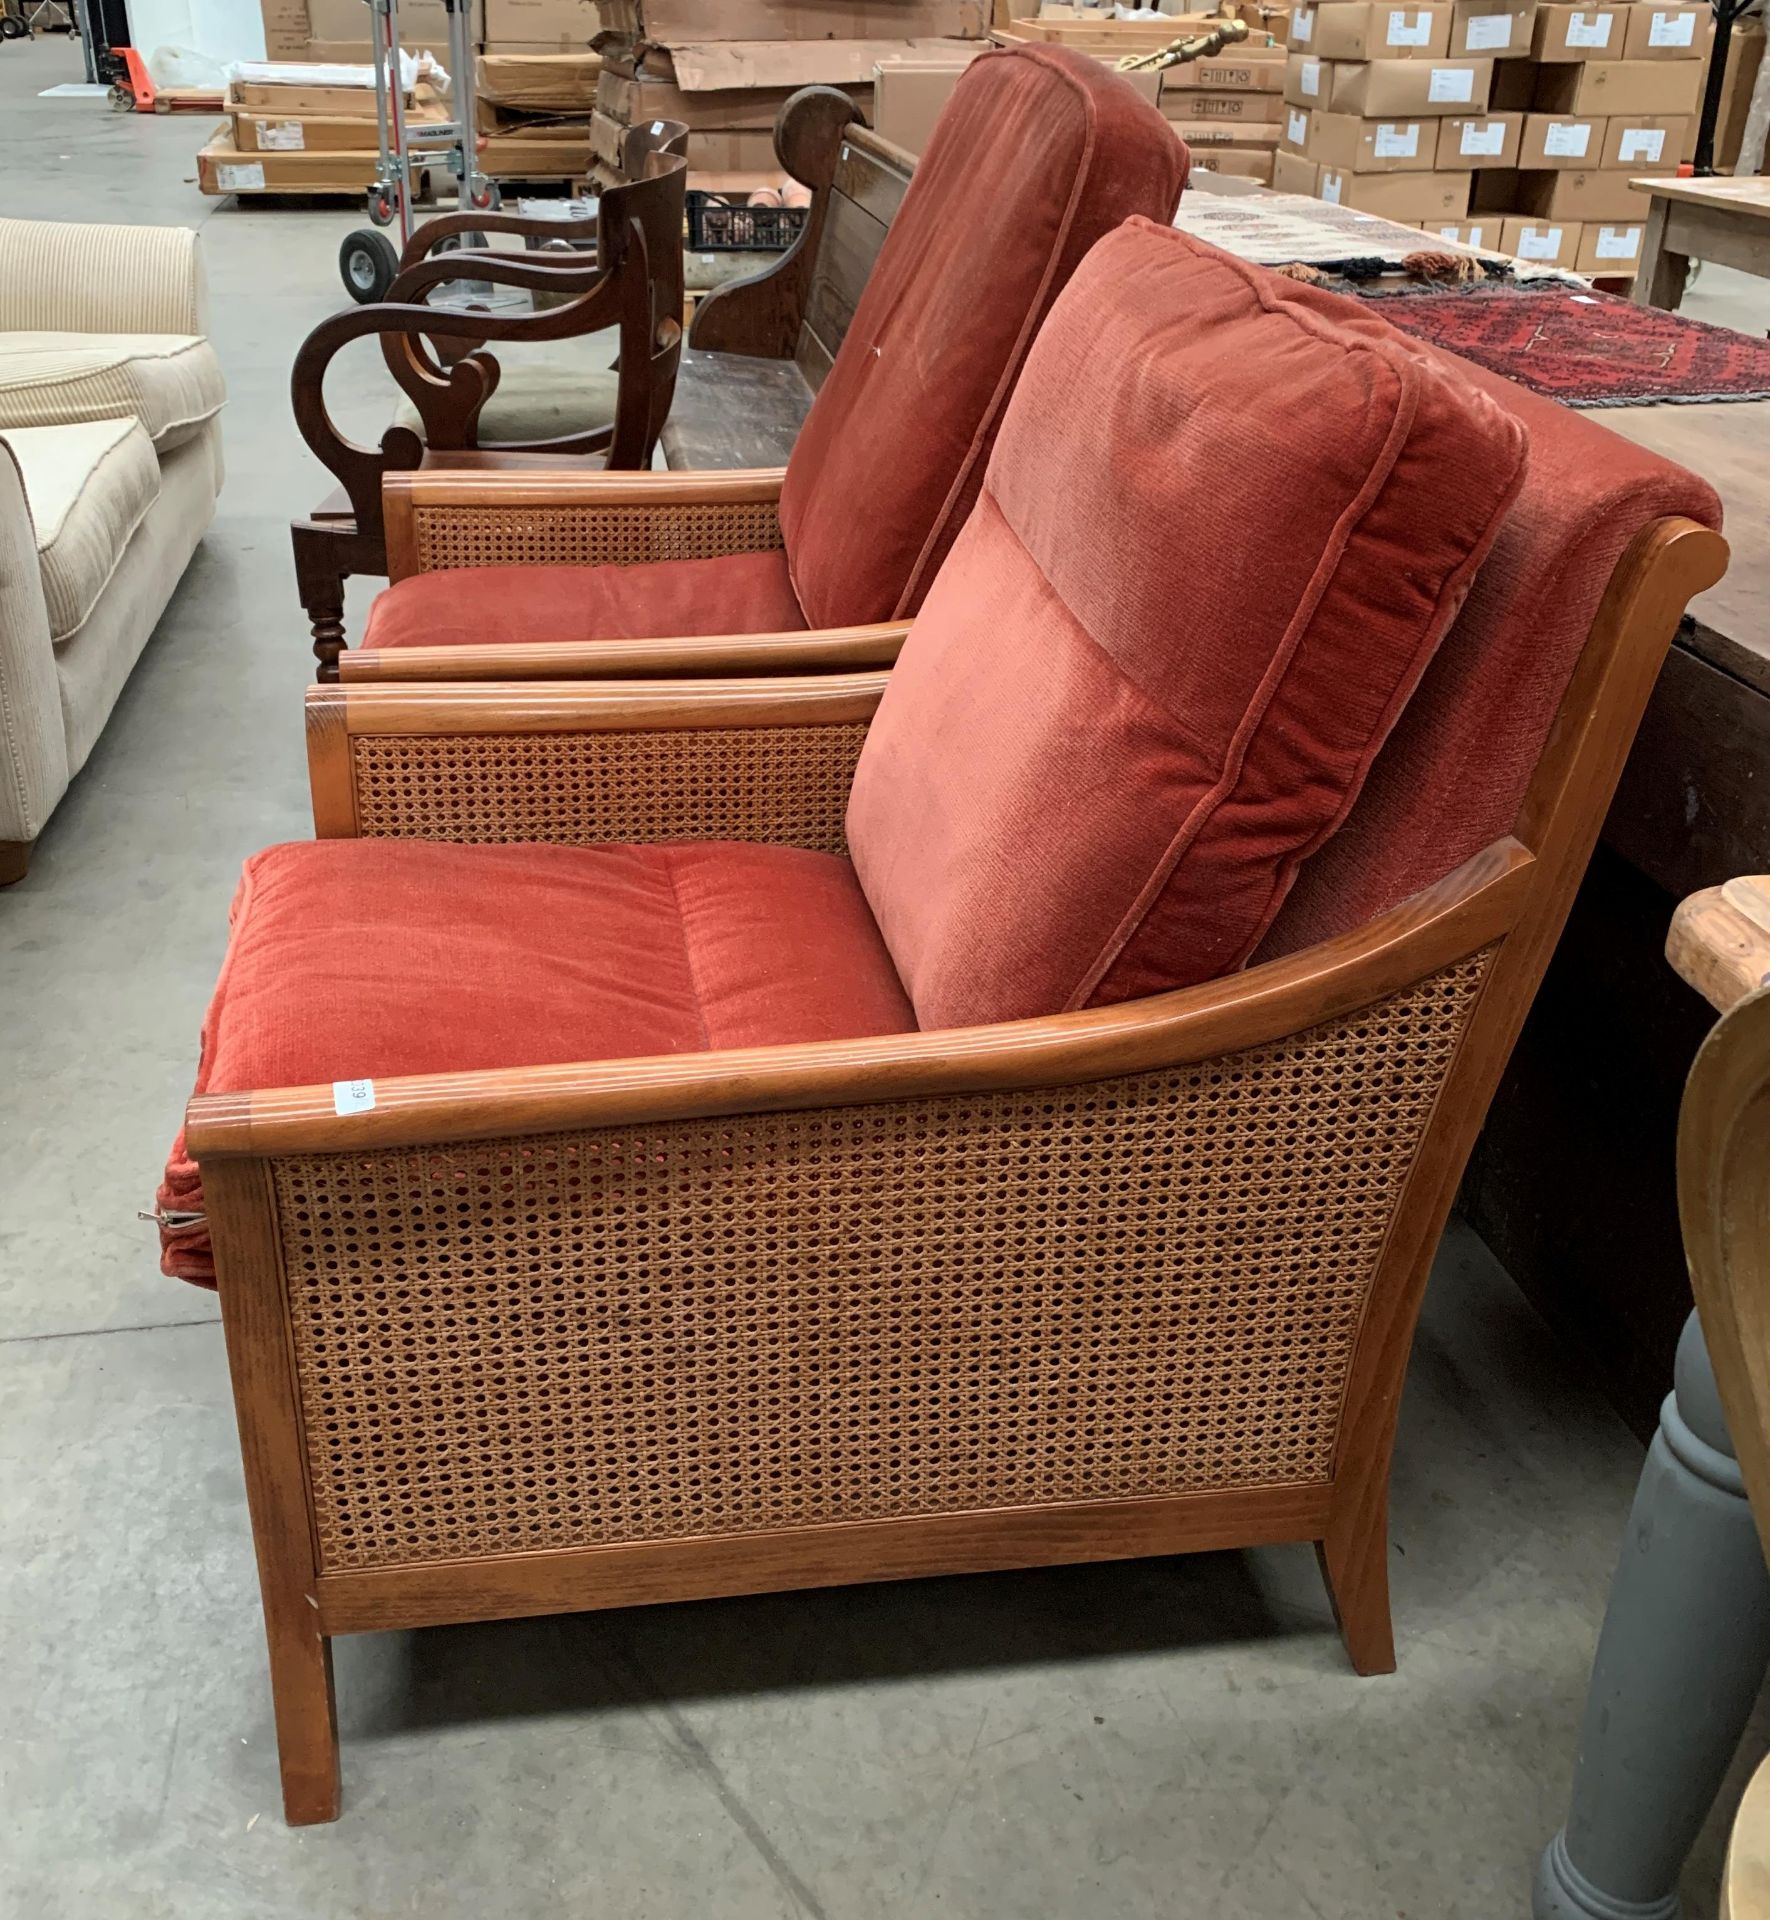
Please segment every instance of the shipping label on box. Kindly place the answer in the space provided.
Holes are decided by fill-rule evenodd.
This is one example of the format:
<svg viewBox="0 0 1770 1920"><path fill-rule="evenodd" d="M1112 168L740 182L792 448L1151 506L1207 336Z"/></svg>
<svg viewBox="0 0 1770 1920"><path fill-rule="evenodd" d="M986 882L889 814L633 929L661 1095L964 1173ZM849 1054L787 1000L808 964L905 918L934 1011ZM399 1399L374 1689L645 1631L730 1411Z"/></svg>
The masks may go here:
<svg viewBox="0 0 1770 1920"><path fill-rule="evenodd" d="M1315 55L1296 53L1288 59L1282 98L1288 103L1299 106L1325 106L1331 68Z"/></svg>
<svg viewBox="0 0 1770 1920"><path fill-rule="evenodd" d="M1595 166L1602 149L1605 123L1599 118L1534 112L1524 116L1517 166L1524 169L1589 168Z"/></svg>
<svg viewBox="0 0 1770 1920"><path fill-rule="evenodd" d="M1354 116L1318 113L1310 115L1306 156L1336 170L1357 173L1388 171L1420 171L1432 167L1438 137L1433 122L1419 120L1405 121L1364 120Z"/></svg>
<svg viewBox="0 0 1770 1920"><path fill-rule="evenodd" d="M1290 44L1295 51L1306 51L1326 60L1366 60L1378 58L1433 58L1447 53L1451 27L1451 7L1442 0L1434 0L1434 4L1397 7L1358 0L1319 0L1317 5L1292 12Z"/></svg>
<svg viewBox="0 0 1770 1920"><path fill-rule="evenodd" d="M1577 255L1581 234L1580 225L1571 222L1545 223L1522 217L1508 217L1502 224L1499 244L1501 250L1521 260L1537 265L1552 265L1571 268Z"/></svg>
<svg viewBox="0 0 1770 1920"><path fill-rule="evenodd" d="M1483 112L1487 109L1494 62L1487 60L1423 61L1383 59L1364 63L1336 65L1329 70L1329 97L1325 103L1330 111L1376 117Z"/></svg>
<svg viewBox="0 0 1770 1920"><path fill-rule="evenodd" d="M1640 261L1644 229L1642 224L1586 224L1575 264L1576 270L1597 276L1633 274Z"/></svg>
<svg viewBox="0 0 1770 1920"><path fill-rule="evenodd" d="M1689 122L1688 116L1660 115L1656 116L1617 116L1609 118L1599 165L1605 168L1674 168L1682 151Z"/></svg>
<svg viewBox="0 0 1770 1920"><path fill-rule="evenodd" d="M1622 54L1625 59L1697 59L1707 50L1710 13L1708 6L1655 6L1648 0L1636 0L1626 11Z"/></svg>
<svg viewBox="0 0 1770 1920"><path fill-rule="evenodd" d="M1308 110L1298 107L1290 107L1280 125L1281 145L1297 153L1303 153L1307 148L1311 115Z"/></svg>
<svg viewBox="0 0 1770 1920"><path fill-rule="evenodd" d="M1524 116L1519 113L1500 113L1474 117L1449 117L1441 121L1435 163L1440 170L1510 168L1517 166Z"/></svg>
<svg viewBox="0 0 1770 1920"><path fill-rule="evenodd" d="M1451 57L1519 58L1530 55L1537 0L1453 0L1451 38L1447 51Z"/></svg>
<svg viewBox="0 0 1770 1920"><path fill-rule="evenodd" d="M1540 109L1586 115L1688 115L1695 111L1704 71L1700 61L1590 61L1576 65L1551 65L1537 71L1535 105Z"/></svg>
<svg viewBox="0 0 1770 1920"><path fill-rule="evenodd" d="M1497 247L1500 224L1495 218L1475 221L1463 221L1437 224L1428 229L1443 238L1479 248Z"/></svg>

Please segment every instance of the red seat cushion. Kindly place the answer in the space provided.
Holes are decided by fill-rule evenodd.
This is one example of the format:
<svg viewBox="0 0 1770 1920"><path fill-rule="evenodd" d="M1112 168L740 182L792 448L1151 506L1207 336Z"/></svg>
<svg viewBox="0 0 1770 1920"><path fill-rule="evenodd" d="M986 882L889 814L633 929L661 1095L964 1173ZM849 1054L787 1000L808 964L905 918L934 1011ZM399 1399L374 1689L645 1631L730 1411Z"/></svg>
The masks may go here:
<svg viewBox="0 0 1770 1920"><path fill-rule="evenodd" d="M1511 414L1363 306L1257 269L1172 229L1133 220L1097 246L1048 320L1007 416L978 507L923 608L870 731L852 791L848 828L855 865L923 1027L983 1022L1119 1001L1216 976L1245 962L1276 913L1302 859L1336 828L1456 610L1521 481L1527 437Z"/></svg>
<svg viewBox="0 0 1770 1920"><path fill-rule="evenodd" d="M722 843L633 846L457 845L405 840L334 840L274 847L248 861L232 910L229 949L204 1026L197 1092L244 1091L357 1079L683 1053L913 1030L914 1018L848 863L836 856L773 846ZM204 1225L164 1233L162 1266L176 1276L212 1283L213 1262ZM178 1142L168 1167L161 1208L201 1212L200 1176Z"/></svg>
<svg viewBox="0 0 1770 1920"><path fill-rule="evenodd" d="M1003 410L1043 317L1093 243L1132 214L1171 220L1187 174L1187 152L1158 111L1098 60L1048 46L985 54L966 68L936 126L878 255L845 336L796 442L781 498L781 520L800 600L813 627L883 620L915 611L973 505Z"/></svg>
<svg viewBox="0 0 1770 1920"><path fill-rule="evenodd" d="M372 604L362 645L373 648L742 634L801 630L807 625L792 587L783 550L699 559L599 567L557 566L448 569L412 576L384 590Z"/></svg>

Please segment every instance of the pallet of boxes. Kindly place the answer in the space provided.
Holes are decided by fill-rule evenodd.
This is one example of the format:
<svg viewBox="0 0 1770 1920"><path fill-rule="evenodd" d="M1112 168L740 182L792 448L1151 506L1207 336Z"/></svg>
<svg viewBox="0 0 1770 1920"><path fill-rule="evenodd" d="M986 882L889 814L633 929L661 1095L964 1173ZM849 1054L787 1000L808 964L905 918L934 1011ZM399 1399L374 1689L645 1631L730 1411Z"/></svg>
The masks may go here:
<svg viewBox="0 0 1770 1920"><path fill-rule="evenodd" d="M481 53L476 65L476 116L483 142L479 162L487 175L498 182L561 182L584 180L592 168L591 120L603 61L591 47L602 26L592 0L483 0Z"/></svg>
<svg viewBox="0 0 1770 1920"><path fill-rule="evenodd" d="M1522 0L1451 0L1400 8L1357 0L1320 0L1293 13L1275 184L1532 262L1602 276L1631 276L1639 258L1645 205L1627 184L1632 174L1674 170L1693 127L1709 34L1707 7L1638 0L1583 6Z"/></svg>

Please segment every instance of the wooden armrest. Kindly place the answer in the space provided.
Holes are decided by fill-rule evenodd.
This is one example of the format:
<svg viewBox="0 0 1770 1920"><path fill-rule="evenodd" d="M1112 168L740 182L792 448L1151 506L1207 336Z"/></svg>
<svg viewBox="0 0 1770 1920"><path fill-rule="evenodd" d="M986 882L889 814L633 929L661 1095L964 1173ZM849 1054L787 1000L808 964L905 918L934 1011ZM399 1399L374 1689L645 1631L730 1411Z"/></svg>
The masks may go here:
<svg viewBox="0 0 1770 1920"><path fill-rule="evenodd" d="M382 505L391 580L449 567L537 564L630 564L665 559L707 558L734 552L771 550L782 545L777 512L784 468L713 471L500 471L427 465L421 470L388 473L383 482Z"/></svg>
<svg viewBox="0 0 1770 1920"><path fill-rule="evenodd" d="M309 687L305 712L315 829L319 837L392 836L487 842L542 840L579 844L687 839L740 839L842 852L848 791L866 732L889 675L855 673L794 678L513 684L455 683Z"/></svg>
<svg viewBox="0 0 1770 1920"><path fill-rule="evenodd" d="M458 235L496 232L543 239L594 238L599 225L596 216L565 221L500 212L477 213L465 212L437 216L424 222L414 233L401 254L399 265L402 272L429 257L443 240ZM588 259L594 260L594 254L586 251Z"/></svg>
<svg viewBox="0 0 1770 1920"><path fill-rule="evenodd" d="M1438 884L1361 928L1301 952L1217 981L1120 1005L991 1026L699 1054L378 1080L372 1108L340 1118L331 1085L197 1096L186 1110L186 1142L195 1157L353 1151L638 1124L699 1116L843 1106L920 1097L1073 1085L1258 1047L1380 1000L1489 945L1515 925L1529 888L1533 860L1517 841L1499 841Z"/></svg>
<svg viewBox="0 0 1770 1920"><path fill-rule="evenodd" d="M1682 978L1722 1013L1770 982L1770 875L1737 878L1687 897L1676 910L1666 940L1667 959Z"/></svg>
<svg viewBox="0 0 1770 1920"><path fill-rule="evenodd" d="M911 630L909 621L822 630L633 640L461 646L348 650L339 657L339 681L348 685L433 682L615 679L796 674L890 667Z"/></svg>

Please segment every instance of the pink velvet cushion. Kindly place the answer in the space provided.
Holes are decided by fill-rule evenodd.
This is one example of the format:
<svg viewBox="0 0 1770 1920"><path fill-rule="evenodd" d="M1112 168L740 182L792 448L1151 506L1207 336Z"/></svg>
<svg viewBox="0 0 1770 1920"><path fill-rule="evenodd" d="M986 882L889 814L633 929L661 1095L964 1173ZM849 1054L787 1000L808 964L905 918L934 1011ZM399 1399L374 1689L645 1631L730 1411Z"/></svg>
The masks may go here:
<svg viewBox="0 0 1770 1920"><path fill-rule="evenodd" d="M813 627L897 618L918 606L974 502L1003 410L1042 318L1094 242L1133 213L1169 220L1185 182L1188 155L1162 115L1099 61L1055 47L984 54L968 67L941 116L878 255L845 337L797 440L783 488L781 518L799 598Z"/></svg>
<svg viewBox="0 0 1770 1920"><path fill-rule="evenodd" d="M229 949L204 1026L197 1092L244 1091L354 1079L670 1054L912 1030L915 1022L849 864L834 856L784 847L723 843L630 846L456 845L404 840L333 840L275 846L248 861L232 910ZM163 1267L182 1278L213 1280L207 1231L200 1225L164 1235ZM168 1166L161 1207L201 1211L200 1175L178 1142Z"/></svg>
<svg viewBox="0 0 1770 1920"><path fill-rule="evenodd" d="M1333 833L1458 606L1523 476L1526 436L1506 410L1362 306L1256 269L1171 229L1133 220L1095 248L1046 324L1010 408L978 507L928 598L870 731L850 800L849 836L857 871L923 1027L990 1021L1123 1000L1212 977L1244 963L1280 906L1301 859Z"/></svg>
<svg viewBox="0 0 1770 1920"><path fill-rule="evenodd" d="M565 565L447 569L412 576L384 590L372 604L362 645L371 648L642 638L797 631L807 625L791 586L784 551L776 550L695 560L594 567Z"/></svg>

